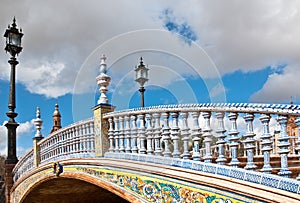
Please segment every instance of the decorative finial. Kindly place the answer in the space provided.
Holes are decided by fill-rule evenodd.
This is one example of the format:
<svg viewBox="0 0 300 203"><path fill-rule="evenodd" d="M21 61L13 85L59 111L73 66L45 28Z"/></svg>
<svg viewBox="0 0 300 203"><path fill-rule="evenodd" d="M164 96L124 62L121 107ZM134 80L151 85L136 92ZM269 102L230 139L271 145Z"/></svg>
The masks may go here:
<svg viewBox="0 0 300 203"><path fill-rule="evenodd" d="M140 61L140 65L143 65L143 58L141 56Z"/></svg>
<svg viewBox="0 0 300 203"><path fill-rule="evenodd" d="M105 63L106 59L106 56L103 54L100 59L101 59L100 64L100 73L102 73L106 74L107 73L106 66L106 61Z"/></svg>
<svg viewBox="0 0 300 203"><path fill-rule="evenodd" d="M40 118L40 107L37 107L36 116L36 118Z"/></svg>
<svg viewBox="0 0 300 203"><path fill-rule="evenodd" d="M100 104L108 104L109 102L107 97L106 94L108 90L107 87L109 85L111 78L106 74L107 72L106 64L105 59L106 61L106 57L104 54L101 56L100 67L100 76L99 74L96 78L97 83L99 87L99 91L101 95L100 96L97 103Z"/></svg>
<svg viewBox="0 0 300 203"><path fill-rule="evenodd" d="M14 16L13 21L12 25L14 29L15 27L16 29L17 24L16 26L16 20Z"/></svg>
<svg viewBox="0 0 300 203"><path fill-rule="evenodd" d="M34 123L36 127L36 131L35 138L43 138L42 135L41 131L41 127L43 122L41 119L40 112L40 107L37 107L36 114L36 120L35 118Z"/></svg>
<svg viewBox="0 0 300 203"><path fill-rule="evenodd" d="M293 97L291 95L290 100L290 104L293 104Z"/></svg>

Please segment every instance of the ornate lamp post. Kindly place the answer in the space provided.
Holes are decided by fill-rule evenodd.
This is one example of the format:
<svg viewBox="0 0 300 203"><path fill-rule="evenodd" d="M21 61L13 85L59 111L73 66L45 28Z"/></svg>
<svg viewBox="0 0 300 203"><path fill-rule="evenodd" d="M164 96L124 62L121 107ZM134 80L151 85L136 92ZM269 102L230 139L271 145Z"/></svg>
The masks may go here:
<svg viewBox="0 0 300 203"><path fill-rule="evenodd" d="M16 55L18 55L22 50L21 43L21 39L23 35L22 30L17 28L16 21L14 17L12 25L8 27L5 32L4 36L6 39L6 45L5 50L10 53L11 57L9 61L7 62L11 65L10 82L10 88L8 106L9 112L5 113L9 117L9 121L6 124L6 125L8 132L8 144L7 148L8 150L6 162L8 164L13 164L17 163L16 150L16 129L18 126L14 119L18 114L14 112L14 111L16 107L15 100L15 68L18 63L16 59Z"/></svg>
<svg viewBox="0 0 300 203"><path fill-rule="evenodd" d="M143 64L143 60L141 56L140 61L140 65L137 67L135 69L136 74L135 81L139 83L140 87L139 89L141 101L140 106L143 107L144 107L144 93L146 89L144 88L144 84L149 80L148 77L148 71L149 69Z"/></svg>
<svg viewBox="0 0 300 203"><path fill-rule="evenodd" d="M13 177L12 170L15 165L18 161L16 154L16 129L19 124L15 122L15 118L18 114L14 111L16 107L15 100L15 68L18 63L16 59L16 55L18 55L22 50L21 43L21 39L23 35L22 30L17 28L16 21L14 17L12 24L6 30L4 34L6 41L5 51L10 53L11 57L8 62L11 66L10 81L10 88L8 106L9 111L6 114L9 118L8 122L4 125L7 127L7 157L5 161L5 183L6 189L5 193L6 197L6 201L9 202L10 196L10 190L12 186L13 182Z"/></svg>

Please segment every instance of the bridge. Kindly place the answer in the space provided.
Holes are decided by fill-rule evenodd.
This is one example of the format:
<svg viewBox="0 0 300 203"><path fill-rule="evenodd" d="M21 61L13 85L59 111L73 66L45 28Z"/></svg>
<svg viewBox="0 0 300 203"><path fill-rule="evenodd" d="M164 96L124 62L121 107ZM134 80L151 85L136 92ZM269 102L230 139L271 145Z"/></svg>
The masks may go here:
<svg viewBox="0 0 300 203"><path fill-rule="evenodd" d="M295 134L288 132L289 122L294 123L300 129L300 105L290 104L225 103L182 104L174 105L164 105L115 111L115 107L108 103L106 93L110 78L106 73L105 57L102 57L100 68L101 72L97 79L101 94L97 104L93 109L94 117L54 131L44 138L41 133L42 120L38 108L35 121L36 133L33 139L33 148L26 153L16 164L6 165L6 200L15 203L50 202L56 203L99 202L175 202L196 202L219 203L250 202L300 202L300 169L299 164L300 144L299 133ZM271 132L270 128L271 122L279 127L275 132Z"/></svg>
<svg viewBox="0 0 300 203"><path fill-rule="evenodd" d="M157 106L118 111L113 111L113 106L100 104L94 108L94 117L63 128L42 139L34 139L34 146L16 165L13 170L13 186L11 190L11 202L41 202L46 199L50 202L99 202L109 199L115 202L270 202L299 202L300 198L299 165L298 155L294 153L300 151L300 139L287 135L286 128L289 116L300 117L300 105L230 103L208 104L188 104ZM269 126L270 120L275 118L280 126L280 133L277 138L270 131ZM253 130L257 127L261 128L263 133L257 139ZM237 124L239 116L245 121L242 126ZM296 123L300 128L300 119L296 119ZM218 140L213 144L213 136ZM230 126L229 130L224 126Z"/></svg>

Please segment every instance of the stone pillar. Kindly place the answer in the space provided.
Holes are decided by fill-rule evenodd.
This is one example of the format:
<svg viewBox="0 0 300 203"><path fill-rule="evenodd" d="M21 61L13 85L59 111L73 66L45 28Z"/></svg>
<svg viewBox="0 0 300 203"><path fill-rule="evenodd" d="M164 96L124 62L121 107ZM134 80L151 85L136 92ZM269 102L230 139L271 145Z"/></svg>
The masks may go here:
<svg viewBox="0 0 300 203"><path fill-rule="evenodd" d="M12 172L14 167L15 167L16 164L10 164L6 163L5 166L5 195L6 202L8 203L11 201L9 201L10 199L11 189L13 185L14 181L13 180L13 172Z"/></svg>
<svg viewBox="0 0 300 203"><path fill-rule="evenodd" d="M40 117L40 109L41 108L37 107L36 116L36 120L35 118L34 123L36 127L36 133L34 137L33 138L33 160L34 167L38 167L40 163L41 159L40 154L40 145L39 147L38 143L43 137L41 133L41 127L43 122Z"/></svg>
<svg viewBox="0 0 300 203"><path fill-rule="evenodd" d="M94 126L95 146L95 156L98 157L104 156L104 153L109 151L109 141L108 136L109 124L107 120L103 119L103 115L106 113L108 113L114 111L115 107L108 104L99 104L93 108L94 116Z"/></svg>

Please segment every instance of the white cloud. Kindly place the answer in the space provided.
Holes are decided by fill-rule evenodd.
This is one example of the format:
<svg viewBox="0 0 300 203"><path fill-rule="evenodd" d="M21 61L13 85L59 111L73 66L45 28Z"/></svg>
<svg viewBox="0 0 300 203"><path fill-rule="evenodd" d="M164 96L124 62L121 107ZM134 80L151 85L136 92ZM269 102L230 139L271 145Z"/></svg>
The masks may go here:
<svg viewBox="0 0 300 203"><path fill-rule="evenodd" d="M21 137L31 135L33 138L34 132L34 122L33 118L31 121L27 121L23 123L20 123L18 127L17 128L17 142L21 140L20 139ZM6 156L7 150L7 146L6 148L7 142L7 129L5 125L6 122L7 124L7 121L5 121L0 127L0 154L5 154ZM18 155L24 154L24 150L22 147L21 151L18 150L20 147L21 146L17 146L18 149L17 150Z"/></svg>
<svg viewBox="0 0 300 203"><path fill-rule="evenodd" d="M298 54L300 50L300 29L299 25L300 19L300 2L292 0L288 2L282 0L272 1L251 1L243 2L231 0L225 2L219 1L198 1L194 0L186 1L153 1L149 2L141 1L122 2L118 1L95 1L91 0L88 4L82 1L42 1L28 0L16 3L8 0L4 0L0 10L2 22L10 23L12 19L11 12L17 13L17 24L24 29L24 49L19 58L18 78L30 92L44 95L48 97L55 97L72 92L75 79L82 64L93 51L104 42L120 34L141 29L165 29L165 22L161 15L167 9L173 10L170 20L181 24L186 22L196 36L196 42L205 48L211 58L216 64L221 75L235 71L240 69L244 71L253 71L264 68L269 65L286 62L292 66L300 65ZM79 86L88 88L76 93L93 91L95 87L96 67L99 62L100 53L89 68L89 73L84 73L84 77ZM170 43L171 39L152 42L153 46L157 44L173 49L182 54L194 54L189 51L188 46L179 48ZM116 55L128 45L124 40L103 51L112 55L114 51ZM219 77L206 66L203 66L201 77ZM149 43L146 35L144 39L137 39L130 43L143 45ZM0 57L1 61L6 61L8 56L1 52ZM175 69L181 76L185 71L185 67L183 70ZM0 30L5 30L6 26L2 23ZM149 64L160 65L154 61L149 61ZM114 80L118 80L118 75L112 75ZM188 60L192 64L197 61ZM34 76L35 74L41 76L40 78ZM135 64L136 60L130 63ZM186 45L183 41L181 45ZM3 71L8 72L8 68ZM189 74L191 70L186 70Z"/></svg>
<svg viewBox="0 0 300 203"><path fill-rule="evenodd" d="M300 98L300 94L299 90L300 82L299 78L300 78L299 66L293 65L294 66L289 65L288 66L284 68L282 73L274 73L268 77L268 78L262 89L255 93L250 99L251 101L268 102L281 102L288 103L290 99L291 95L294 98Z"/></svg>

